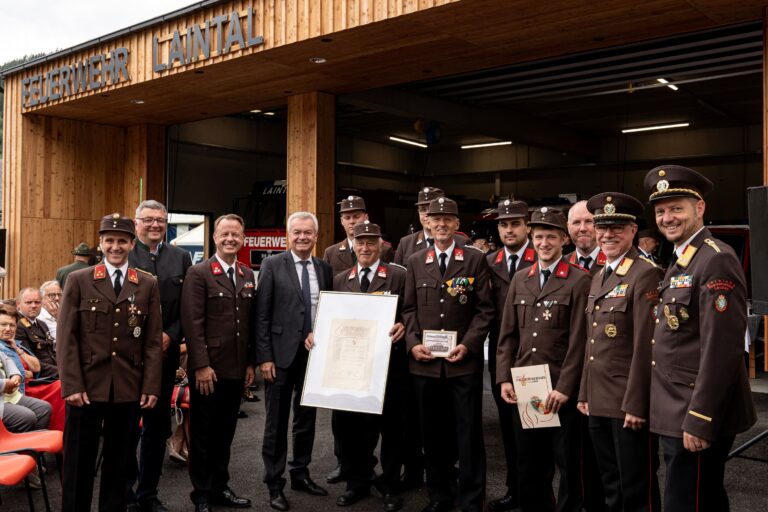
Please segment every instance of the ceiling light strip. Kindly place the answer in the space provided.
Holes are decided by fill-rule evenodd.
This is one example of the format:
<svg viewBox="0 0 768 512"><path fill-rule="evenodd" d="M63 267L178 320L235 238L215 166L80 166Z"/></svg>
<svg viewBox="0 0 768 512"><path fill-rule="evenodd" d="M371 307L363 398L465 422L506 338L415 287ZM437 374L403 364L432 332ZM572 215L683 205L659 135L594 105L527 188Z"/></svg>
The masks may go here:
<svg viewBox="0 0 768 512"><path fill-rule="evenodd" d="M428 148L428 145L419 142L401 138L399 137L391 136L390 135L389 140L401 143L418 147L423 148Z"/></svg>
<svg viewBox="0 0 768 512"><path fill-rule="evenodd" d="M465 150L468 149L474 149L491 147L502 146L507 146L512 144L512 141L498 141L500 142L483 143L464 145L461 146L461 149Z"/></svg>
<svg viewBox="0 0 768 512"><path fill-rule="evenodd" d="M663 125L659 125L626 129L621 130L623 134L650 131L669 129L678 128L682 128L690 126L690 123L686 122L684 123L678 123Z"/></svg>

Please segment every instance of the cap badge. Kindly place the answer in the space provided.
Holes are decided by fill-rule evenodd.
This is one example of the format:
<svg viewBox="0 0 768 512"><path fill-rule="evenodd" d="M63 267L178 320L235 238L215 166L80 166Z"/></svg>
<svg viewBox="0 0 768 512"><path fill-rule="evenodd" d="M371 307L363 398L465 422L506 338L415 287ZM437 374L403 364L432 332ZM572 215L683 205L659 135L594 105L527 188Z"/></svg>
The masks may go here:
<svg viewBox="0 0 768 512"><path fill-rule="evenodd" d="M506 199L508 200L505 200L503 204L506 206L509 206L510 202L510 200Z"/></svg>
<svg viewBox="0 0 768 512"><path fill-rule="evenodd" d="M441 205L442 204L445 202L444 198L439 198L438 201Z"/></svg>
<svg viewBox="0 0 768 512"><path fill-rule="evenodd" d="M354 198L355 197L351 195L347 197L348 201L352 201Z"/></svg>
<svg viewBox="0 0 768 512"><path fill-rule="evenodd" d="M113 220L119 220L120 216L118 213L114 213L112 216Z"/></svg>
<svg viewBox="0 0 768 512"><path fill-rule="evenodd" d="M542 207L541 209L541 213L544 214L546 214L548 212L548 208L546 207Z"/></svg>
<svg viewBox="0 0 768 512"><path fill-rule="evenodd" d="M662 169L658 171L658 175L661 177L667 176L666 175L666 171Z"/></svg>
<svg viewBox="0 0 768 512"><path fill-rule="evenodd" d="M613 215L616 212L616 208L614 204L610 203L609 203L604 206L604 213L609 215Z"/></svg>
<svg viewBox="0 0 768 512"><path fill-rule="evenodd" d="M426 186L423 190L423 194L424 192L425 194L429 192L429 188L427 187Z"/></svg>
<svg viewBox="0 0 768 512"><path fill-rule="evenodd" d="M668 190L669 186L669 182L666 180L661 180L657 182L656 188L658 192L662 193Z"/></svg>

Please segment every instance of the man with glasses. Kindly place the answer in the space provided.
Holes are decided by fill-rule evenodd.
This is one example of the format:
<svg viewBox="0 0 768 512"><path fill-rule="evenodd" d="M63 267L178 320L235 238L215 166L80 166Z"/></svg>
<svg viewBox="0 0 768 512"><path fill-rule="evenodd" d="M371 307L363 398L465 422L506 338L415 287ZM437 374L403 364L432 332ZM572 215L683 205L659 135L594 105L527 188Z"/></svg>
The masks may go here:
<svg viewBox="0 0 768 512"><path fill-rule="evenodd" d="M163 204L154 200L145 200L137 207L134 221L137 238L135 246L129 255L129 264L155 276L158 280L163 321L162 348L164 353L160 397L156 407L142 411L143 424L139 455L138 468L134 467L136 474L136 486L129 491L129 511L165 512L169 509L158 499L158 487L165 453L166 441L171 436L171 424L170 405L183 337L180 314L182 287L187 270L192 265L190 254L186 251L166 243L167 210Z"/></svg>
<svg viewBox="0 0 768 512"><path fill-rule="evenodd" d="M47 281L40 286L40 291L42 298L42 308L38 317L38 320L43 322L47 326L54 344L56 340L56 331L57 321L62 293L62 289L58 281Z"/></svg>

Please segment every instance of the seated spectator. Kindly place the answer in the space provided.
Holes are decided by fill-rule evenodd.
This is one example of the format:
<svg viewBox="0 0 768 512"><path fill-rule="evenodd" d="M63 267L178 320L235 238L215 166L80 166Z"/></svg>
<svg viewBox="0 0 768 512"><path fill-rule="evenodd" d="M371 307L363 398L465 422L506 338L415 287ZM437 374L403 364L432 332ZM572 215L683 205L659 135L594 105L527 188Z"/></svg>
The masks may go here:
<svg viewBox="0 0 768 512"><path fill-rule="evenodd" d="M58 282L54 280L52 281L47 281L41 285L40 290L42 298L42 308L38 317L39 320L46 324L54 344L56 340L56 328L59 308L62 295L62 289Z"/></svg>
<svg viewBox="0 0 768 512"><path fill-rule="evenodd" d="M42 305L42 295L38 289L32 288L25 288L20 291L16 302L20 316L17 326L16 338L24 349L32 353L40 360L41 369L36 378L51 380L55 380L59 378L54 341L46 324L38 319Z"/></svg>

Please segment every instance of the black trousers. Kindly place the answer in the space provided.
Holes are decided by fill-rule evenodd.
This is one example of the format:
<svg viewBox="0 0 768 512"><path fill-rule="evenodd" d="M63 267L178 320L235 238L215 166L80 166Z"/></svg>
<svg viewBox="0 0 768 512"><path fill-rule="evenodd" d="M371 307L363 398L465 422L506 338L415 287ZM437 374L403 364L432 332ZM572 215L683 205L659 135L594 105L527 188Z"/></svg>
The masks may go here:
<svg viewBox="0 0 768 512"><path fill-rule="evenodd" d="M211 495L220 493L227 488L230 477L228 470L231 444L234 437L244 386L243 379L218 379L214 384L214 392L209 395L202 395L197 390L193 372L189 374L190 404L190 418L189 472L193 490L190 496L194 504L209 502Z"/></svg>
<svg viewBox="0 0 768 512"><path fill-rule="evenodd" d="M661 508L657 471L659 466L658 447L658 437L649 433L647 428L637 431L623 427L624 419L594 416L588 416L589 432L606 495L607 508L611 512L659 512Z"/></svg>
<svg viewBox="0 0 768 512"><path fill-rule="evenodd" d="M407 392L404 397L405 427L406 442L403 448L404 466L404 473L408 478L422 480L424 475L425 466L421 428L421 413L418 398L416 394L412 392ZM409 391L415 389L415 377L409 374L407 377Z"/></svg>
<svg viewBox="0 0 768 512"><path fill-rule="evenodd" d="M64 437L62 508L63 512L78 512L91 510L96 461L99 449L100 438L103 434L101 476L98 510L102 512L123 512L126 508L130 474L131 458L135 459L135 454L139 428L139 406L137 402L122 403L102 402L94 402L80 407L66 406L66 419Z"/></svg>
<svg viewBox="0 0 768 512"><path fill-rule="evenodd" d="M286 466L288 425L291 408L293 412L292 439L293 440L292 459L288 464L291 479L303 479L309 477L309 465L311 461L315 432L316 408L300 406L302 390L305 376L308 353L303 347L299 347L297 354L289 368L276 368L276 377L274 383L265 382L265 401L266 413L265 428L262 449L262 456L265 469L264 481L271 490L282 490L286 482L283 476Z"/></svg>
<svg viewBox="0 0 768 512"><path fill-rule="evenodd" d="M139 449L138 466L133 459L131 486L129 490L129 502L143 501L157 496L166 449L166 441L171 435L171 411L170 404L175 382L176 371L178 367L178 346L175 359L171 354L164 359L162 370L161 393L154 408L141 411L142 425Z"/></svg>
<svg viewBox="0 0 768 512"><path fill-rule="evenodd" d="M542 512L547 511L568 512L580 512L583 503L581 469L581 414L577 411L574 400L570 400L559 410L560 427L533 429L523 429L518 415L514 416L515 432L518 454L518 471L521 507L524 512ZM555 500L552 486L555 464L560 472L559 497Z"/></svg>
<svg viewBox="0 0 768 512"><path fill-rule="evenodd" d="M684 448L682 438L660 436L666 467L666 476L664 496L664 510L678 512L728 512L729 502L724 484L725 463L735 437L726 437L714 441L708 449L695 453L689 451Z"/></svg>
<svg viewBox="0 0 768 512"><path fill-rule="evenodd" d="M592 439L589 434L589 417L579 414L581 423L581 459L582 493L583 507L586 512L607 512L608 508L606 502L606 493L601 476L592 441Z"/></svg>
<svg viewBox="0 0 768 512"><path fill-rule="evenodd" d="M496 372L490 372L491 391L498 411L501 434L507 471L505 481L507 489L506 494L514 498L513 505L519 506L519 497L517 467L517 451L515 437L514 417L518 415L517 407L508 403L502 399L500 390L501 386L496 383Z"/></svg>
<svg viewBox="0 0 768 512"><path fill-rule="evenodd" d="M454 497L453 488L457 490L456 503L462 511L481 511L484 504L486 477L486 461L482 425L482 373L450 378L437 378L414 376L415 387L422 413L421 422L426 468L426 480L430 501L451 502ZM454 466L458 458L458 475Z"/></svg>

